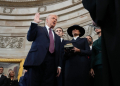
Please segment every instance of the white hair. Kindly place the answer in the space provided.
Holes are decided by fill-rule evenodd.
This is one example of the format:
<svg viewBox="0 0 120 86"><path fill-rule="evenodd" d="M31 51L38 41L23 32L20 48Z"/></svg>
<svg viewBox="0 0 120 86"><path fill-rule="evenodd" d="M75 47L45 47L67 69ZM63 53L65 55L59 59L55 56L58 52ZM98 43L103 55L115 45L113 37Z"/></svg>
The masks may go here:
<svg viewBox="0 0 120 86"><path fill-rule="evenodd" d="M54 15L57 16L57 20L58 18L59 17L55 14L52 13L50 14L46 17L47 20L50 16Z"/></svg>
<svg viewBox="0 0 120 86"><path fill-rule="evenodd" d="M50 14L46 17L46 21L50 16L55 15L57 18L58 20L58 16L55 14L52 13ZM45 25L47 23L45 20Z"/></svg>

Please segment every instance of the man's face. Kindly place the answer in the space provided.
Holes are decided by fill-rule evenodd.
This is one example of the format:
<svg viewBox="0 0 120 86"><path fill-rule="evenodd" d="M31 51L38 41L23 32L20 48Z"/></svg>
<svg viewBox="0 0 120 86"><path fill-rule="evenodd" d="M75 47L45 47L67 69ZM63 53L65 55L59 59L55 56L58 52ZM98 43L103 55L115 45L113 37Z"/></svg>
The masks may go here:
<svg viewBox="0 0 120 86"><path fill-rule="evenodd" d="M4 73L3 72L3 68L0 68L0 74Z"/></svg>
<svg viewBox="0 0 120 86"><path fill-rule="evenodd" d="M72 35L74 36L78 35L79 36L80 35L80 31L78 29L74 29L73 31L72 29Z"/></svg>
<svg viewBox="0 0 120 86"><path fill-rule="evenodd" d="M96 33L100 33L101 31L101 29L96 28L95 31Z"/></svg>
<svg viewBox="0 0 120 86"><path fill-rule="evenodd" d="M86 37L88 41L89 45L93 43L92 38L90 36L86 36Z"/></svg>
<svg viewBox="0 0 120 86"><path fill-rule="evenodd" d="M54 28L57 22L57 16L55 15L50 15L46 20L47 24L50 28Z"/></svg>
<svg viewBox="0 0 120 86"><path fill-rule="evenodd" d="M62 37L64 33L63 32L61 28L57 28L55 31L55 32L58 36Z"/></svg>

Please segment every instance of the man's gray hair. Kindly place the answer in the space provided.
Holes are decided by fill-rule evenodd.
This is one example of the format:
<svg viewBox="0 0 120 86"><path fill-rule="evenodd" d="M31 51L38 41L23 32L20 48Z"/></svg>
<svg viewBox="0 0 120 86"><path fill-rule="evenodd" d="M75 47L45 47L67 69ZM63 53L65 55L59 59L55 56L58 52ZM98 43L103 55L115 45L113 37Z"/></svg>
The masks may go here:
<svg viewBox="0 0 120 86"><path fill-rule="evenodd" d="M50 14L46 17L46 20L51 16L52 15L53 15L57 16L57 20L58 18L59 17L55 14L52 13ZM45 24L47 24L47 23L45 20Z"/></svg>
<svg viewBox="0 0 120 86"><path fill-rule="evenodd" d="M57 20L58 18L59 17L55 14L52 13L50 14L45 18L47 19L52 15L53 15L57 16Z"/></svg>

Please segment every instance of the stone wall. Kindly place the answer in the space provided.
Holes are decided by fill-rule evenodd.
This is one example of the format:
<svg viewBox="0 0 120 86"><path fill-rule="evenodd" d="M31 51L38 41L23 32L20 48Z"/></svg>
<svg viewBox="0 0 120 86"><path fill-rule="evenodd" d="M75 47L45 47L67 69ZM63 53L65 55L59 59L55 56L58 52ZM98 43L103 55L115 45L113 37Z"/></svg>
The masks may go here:
<svg viewBox="0 0 120 86"><path fill-rule="evenodd" d="M26 38L27 32L31 23L31 21L33 21L35 13L39 12L41 14L40 19L44 20L38 25L43 26L45 25L45 19L48 14L53 13L57 14L59 17L58 22L56 26L57 27L62 27L64 30L65 36L64 34L64 39L71 40L72 38L68 36L67 32L66 31L69 26L76 24L84 27L86 31L85 35L82 37L84 37L87 35L91 35L96 41L97 37L93 29L89 26L92 22L91 18L87 10L85 10L82 4L81 0L64 0L60 1L58 0L58 2L50 3L48 3L44 5L43 4L39 6L24 7L23 5L23 7L1 6L0 7L0 58L26 58L28 52L31 46L32 42L28 42Z"/></svg>

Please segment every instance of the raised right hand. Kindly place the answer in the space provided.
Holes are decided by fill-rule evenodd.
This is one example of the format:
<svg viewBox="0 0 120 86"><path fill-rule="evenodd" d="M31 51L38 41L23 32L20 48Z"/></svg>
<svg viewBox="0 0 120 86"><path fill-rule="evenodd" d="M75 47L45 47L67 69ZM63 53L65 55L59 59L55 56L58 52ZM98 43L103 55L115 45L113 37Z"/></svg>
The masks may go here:
<svg viewBox="0 0 120 86"><path fill-rule="evenodd" d="M40 18L40 14L38 13L36 13L34 18L34 22L39 23L43 20L38 19Z"/></svg>

